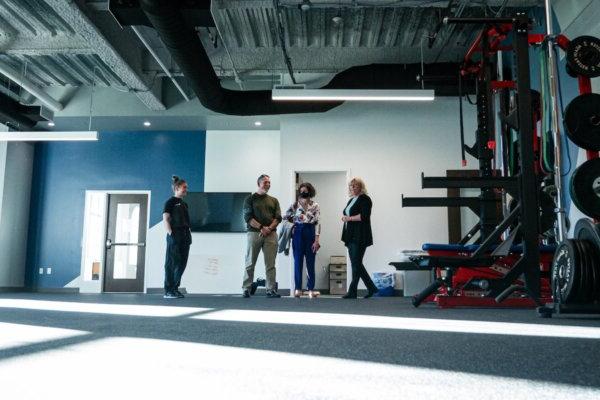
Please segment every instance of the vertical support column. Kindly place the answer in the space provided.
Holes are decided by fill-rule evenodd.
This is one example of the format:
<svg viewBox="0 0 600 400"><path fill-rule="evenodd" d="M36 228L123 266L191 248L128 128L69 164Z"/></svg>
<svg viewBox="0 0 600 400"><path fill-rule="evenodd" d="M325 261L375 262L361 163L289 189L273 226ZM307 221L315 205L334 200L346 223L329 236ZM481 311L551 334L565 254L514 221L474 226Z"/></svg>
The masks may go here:
<svg viewBox="0 0 600 400"><path fill-rule="evenodd" d="M492 177L493 173L492 165L493 151L488 148L488 142L493 138L494 128L494 108L492 98L492 92L491 83L495 76L493 71L494 66L490 59L489 44L487 33L488 27L486 24L481 41L482 63L482 68L478 78L477 109L477 120L478 124L476 145L479 163L479 172L481 177ZM480 195L481 203L480 215L481 237L483 242L495 228L497 223L497 207L494 190L490 188L483 188Z"/></svg>
<svg viewBox="0 0 600 400"><path fill-rule="evenodd" d="M514 38L516 61L518 104L518 119L519 129L518 142L520 157L521 222L523 238L523 254L519 264L521 264L525 275L525 284L536 298L540 297L539 245L538 218L539 220L537 181L534 168L533 133L529 63L528 28L529 20L525 13L518 13L515 20L514 33Z"/></svg>

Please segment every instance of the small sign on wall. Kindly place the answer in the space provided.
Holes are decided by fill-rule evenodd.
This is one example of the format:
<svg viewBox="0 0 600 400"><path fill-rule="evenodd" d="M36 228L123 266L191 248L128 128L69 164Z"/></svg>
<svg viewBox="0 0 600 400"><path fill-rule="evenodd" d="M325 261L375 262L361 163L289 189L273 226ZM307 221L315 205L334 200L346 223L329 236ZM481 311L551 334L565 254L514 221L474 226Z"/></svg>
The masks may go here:
<svg viewBox="0 0 600 400"><path fill-rule="evenodd" d="M204 267L204 273L208 275L218 275L219 273L219 258L215 257L208 257L206 261L206 263Z"/></svg>

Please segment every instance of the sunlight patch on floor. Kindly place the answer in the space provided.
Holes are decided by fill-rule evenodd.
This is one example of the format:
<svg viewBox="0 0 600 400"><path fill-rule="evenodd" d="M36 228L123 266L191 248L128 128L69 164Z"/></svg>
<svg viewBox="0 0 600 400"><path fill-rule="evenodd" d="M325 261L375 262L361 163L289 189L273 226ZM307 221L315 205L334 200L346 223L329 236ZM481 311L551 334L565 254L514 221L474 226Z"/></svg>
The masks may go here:
<svg viewBox="0 0 600 400"><path fill-rule="evenodd" d="M50 341L75 337L88 334L89 332L67 329L56 328L37 326L26 325L0 322L0 350L2 350Z"/></svg>
<svg viewBox="0 0 600 400"><path fill-rule="evenodd" d="M101 339L21 357L0 360L0 382L3 398L12 399L107 399L116 397L126 399L160 398L235 399L253 400L310 399L425 399L437 398L465 400L465 396L481 394L487 399L532 399L541 398L600 399L600 390L577 386L460 372L384 364L290 353L173 341L122 337Z"/></svg>
<svg viewBox="0 0 600 400"><path fill-rule="evenodd" d="M144 305L114 304L93 303L85 302L66 302L37 300L19 299L0 299L0 308L10 308L49 311L68 312L91 313L99 314L120 315L155 317L176 317L201 312L210 311L210 308L187 307Z"/></svg>
<svg viewBox="0 0 600 400"><path fill-rule="evenodd" d="M307 326L324 326L381 329L414 330L419 331L507 335L568 338L600 339L600 328L558 325L499 322L443 319L414 318L347 314L308 312L295 312L244 310L231 309L214 311L191 317L202 320L227 321L258 323L302 325Z"/></svg>

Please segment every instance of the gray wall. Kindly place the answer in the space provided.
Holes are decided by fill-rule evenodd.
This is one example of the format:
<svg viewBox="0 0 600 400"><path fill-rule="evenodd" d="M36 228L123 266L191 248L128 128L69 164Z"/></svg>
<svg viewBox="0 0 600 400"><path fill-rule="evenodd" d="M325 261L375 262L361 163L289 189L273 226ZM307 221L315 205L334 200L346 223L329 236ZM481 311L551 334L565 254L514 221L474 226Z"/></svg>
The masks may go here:
<svg viewBox="0 0 600 400"><path fill-rule="evenodd" d="M20 142L0 142L0 288L19 288L24 286L30 197L34 148L32 144Z"/></svg>

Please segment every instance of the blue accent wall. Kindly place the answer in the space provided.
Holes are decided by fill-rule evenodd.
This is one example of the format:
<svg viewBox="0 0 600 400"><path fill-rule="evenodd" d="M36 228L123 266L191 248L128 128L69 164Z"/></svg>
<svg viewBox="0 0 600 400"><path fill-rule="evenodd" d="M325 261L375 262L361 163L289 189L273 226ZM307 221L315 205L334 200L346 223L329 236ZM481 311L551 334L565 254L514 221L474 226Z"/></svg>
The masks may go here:
<svg viewBox="0 0 600 400"><path fill-rule="evenodd" d="M163 204L171 195L171 175L178 175L187 180L190 190L203 192L204 182L206 136L204 131L162 132L104 132L100 133L98 142L49 142L36 144L33 176L26 276L26 286L33 288L61 288L80 274L81 248L86 190L151 190L150 227L161 221ZM52 266L52 275L38 274L38 268Z"/></svg>

